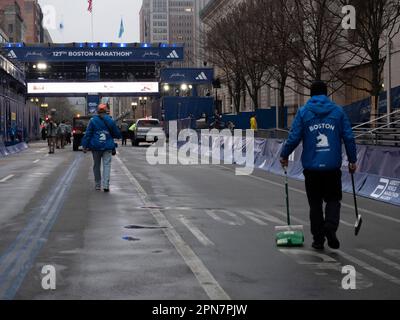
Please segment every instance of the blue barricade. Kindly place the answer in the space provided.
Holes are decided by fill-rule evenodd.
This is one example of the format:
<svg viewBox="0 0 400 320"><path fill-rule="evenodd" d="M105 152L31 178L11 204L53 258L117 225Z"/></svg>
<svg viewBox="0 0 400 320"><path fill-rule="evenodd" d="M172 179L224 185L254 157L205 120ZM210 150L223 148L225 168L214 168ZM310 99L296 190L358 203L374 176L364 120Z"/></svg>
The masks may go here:
<svg viewBox="0 0 400 320"><path fill-rule="evenodd" d="M358 193L362 196L400 206L400 180L395 178L389 177L380 176L372 174L367 174L366 179Z"/></svg>
<svg viewBox="0 0 400 320"><path fill-rule="evenodd" d="M2 143L0 143L0 157L4 157L13 154L15 154L27 149L28 147L28 145L24 142L9 146L6 146Z"/></svg>
<svg viewBox="0 0 400 320"><path fill-rule="evenodd" d="M355 186L355 190L358 195L400 206L400 148L380 147L373 146L357 145L358 163L358 171L354 174ZM254 167L260 169L279 175L283 175L283 171L280 163L280 153L285 141L276 139L268 139L256 138L254 146ZM304 180L302 162L301 164L302 145L299 145L290 158L288 172L289 177L299 180ZM348 170L347 156L343 147L342 187L344 192L352 192L352 188L351 177ZM235 139L233 145L226 145L221 141L219 154L220 160L224 161L224 148L232 149L244 153L246 149L245 139ZM219 139L213 139L213 146L219 146ZM235 158L235 162L240 165L243 164Z"/></svg>

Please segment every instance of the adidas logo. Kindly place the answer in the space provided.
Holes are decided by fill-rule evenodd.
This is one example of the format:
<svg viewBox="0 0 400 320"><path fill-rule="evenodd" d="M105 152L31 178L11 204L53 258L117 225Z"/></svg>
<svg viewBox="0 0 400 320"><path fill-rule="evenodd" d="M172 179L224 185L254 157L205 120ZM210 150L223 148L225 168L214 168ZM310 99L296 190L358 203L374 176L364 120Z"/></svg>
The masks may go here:
<svg viewBox="0 0 400 320"><path fill-rule="evenodd" d="M12 59L18 58L17 57L17 56L13 50L11 50L8 54L7 56Z"/></svg>
<svg viewBox="0 0 400 320"><path fill-rule="evenodd" d="M204 72L201 72L196 78L196 80L208 80L208 79Z"/></svg>
<svg viewBox="0 0 400 320"><path fill-rule="evenodd" d="M173 50L167 57L167 58L171 59L175 59L180 57L179 56L175 50Z"/></svg>

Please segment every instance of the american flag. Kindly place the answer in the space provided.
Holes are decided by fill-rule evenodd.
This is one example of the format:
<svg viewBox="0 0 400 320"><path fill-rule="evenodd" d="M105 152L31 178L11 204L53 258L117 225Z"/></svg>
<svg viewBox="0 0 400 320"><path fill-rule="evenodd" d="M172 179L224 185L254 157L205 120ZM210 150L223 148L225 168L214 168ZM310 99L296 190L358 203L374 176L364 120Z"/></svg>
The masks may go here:
<svg viewBox="0 0 400 320"><path fill-rule="evenodd" d="M88 0L88 10L91 14L92 12L93 6L92 2L94 1L92 0Z"/></svg>

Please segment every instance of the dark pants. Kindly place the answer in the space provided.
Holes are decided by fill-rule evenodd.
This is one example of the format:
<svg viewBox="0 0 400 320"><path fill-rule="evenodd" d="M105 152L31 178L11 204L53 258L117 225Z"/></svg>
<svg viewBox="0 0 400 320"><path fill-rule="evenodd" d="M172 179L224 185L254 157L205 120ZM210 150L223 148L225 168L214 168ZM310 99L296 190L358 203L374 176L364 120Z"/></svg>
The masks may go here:
<svg viewBox="0 0 400 320"><path fill-rule="evenodd" d="M316 242L324 242L326 232L336 232L338 228L340 219L340 213L342 194L341 169L330 171L318 171L304 170L306 191L310 208L311 232ZM325 216L323 207L325 201Z"/></svg>
<svg viewBox="0 0 400 320"><path fill-rule="evenodd" d="M128 137L129 137L129 133L127 132L123 132L121 133L122 135L122 145L126 145Z"/></svg>

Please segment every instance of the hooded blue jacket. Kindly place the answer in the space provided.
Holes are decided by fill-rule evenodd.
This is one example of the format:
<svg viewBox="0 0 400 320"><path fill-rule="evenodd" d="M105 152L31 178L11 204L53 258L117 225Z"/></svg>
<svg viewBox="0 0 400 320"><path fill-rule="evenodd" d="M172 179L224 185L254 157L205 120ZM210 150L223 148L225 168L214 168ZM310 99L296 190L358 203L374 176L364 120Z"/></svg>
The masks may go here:
<svg viewBox="0 0 400 320"><path fill-rule="evenodd" d="M121 138L121 134L115 123L111 117L107 115L104 115L102 120L99 115L95 115L89 122L85 135L82 140L82 146L85 148L96 151L100 151L111 150L115 148L114 138L119 139ZM107 124L106 126L105 121Z"/></svg>
<svg viewBox="0 0 400 320"><path fill-rule="evenodd" d="M341 168L342 164L342 140L344 144L348 159L350 163L356 163L357 159L356 145L350 122L344 111L326 96L322 95L312 97L303 108L299 110L292 125L292 128L288 139L281 153L282 159L287 159L302 140L303 142L302 164L304 169L322 171L333 170Z"/></svg>

